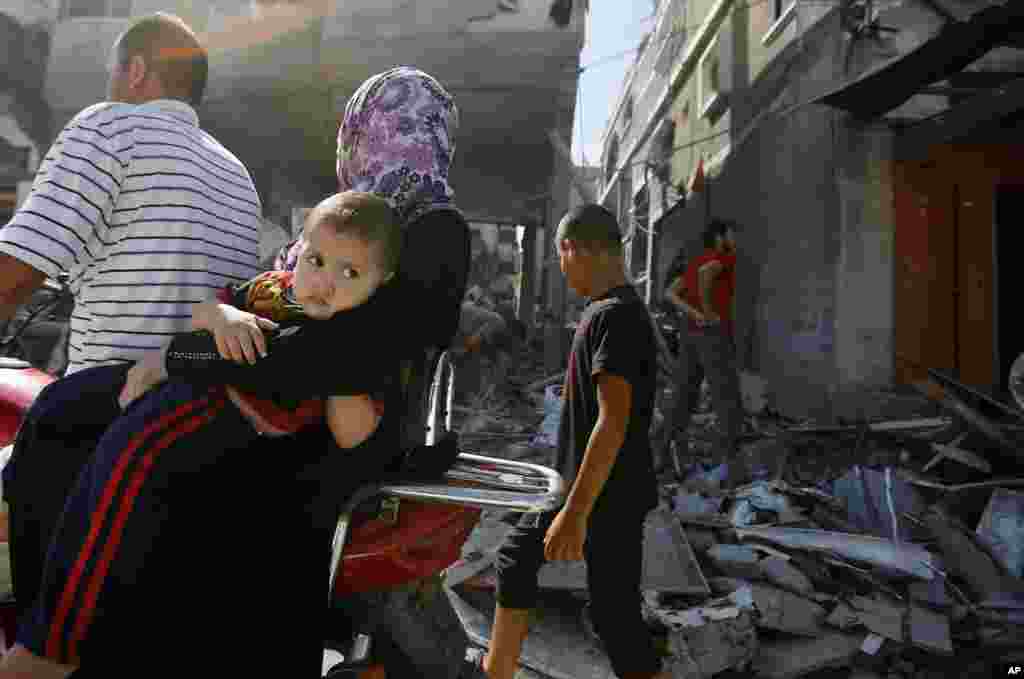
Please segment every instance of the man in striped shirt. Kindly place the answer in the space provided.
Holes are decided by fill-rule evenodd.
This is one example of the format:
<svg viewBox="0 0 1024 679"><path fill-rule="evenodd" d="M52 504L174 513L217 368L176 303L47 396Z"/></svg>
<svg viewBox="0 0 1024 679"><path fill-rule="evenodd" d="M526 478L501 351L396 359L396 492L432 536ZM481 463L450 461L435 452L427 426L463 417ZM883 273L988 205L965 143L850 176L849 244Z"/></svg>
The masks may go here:
<svg viewBox="0 0 1024 679"><path fill-rule="evenodd" d="M138 360L145 352L161 348L172 334L188 330L191 305L205 300L227 284L248 280L258 273L260 202L249 173L239 160L199 127L196 111L206 82L206 54L188 28L179 20L165 14L141 19L118 40L110 83L110 100L87 108L68 123L41 164L31 194L0 234L0 319L9 317L45 279L68 271L76 303L71 322L69 373L94 365Z"/></svg>
<svg viewBox="0 0 1024 679"><path fill-rule="evenodd" d="M86 108L67 124L40 166L31 194L0 234L0 319L8 318L46 279L68 271L75 300L69 347L69 373L97 365L118 365L124 368L101 372L97 383L68 389L59 381L44 390L25 418L10 462L3 472L4 497L10 505L12 574L19 611L26 610L34 602L49 540L73 483L107 426L121 413L117 400L129 366L149 352L161 349L174 333L189 331L192 305L211 298L227 284L245 281L257 274L260 202L249 172L239 160L199 127L196 112L207 80L207 54L189 27L177 17L161 13L135 21L114 46L108 101ZM28 676L65 676L68 669L52 665L20 646L6 656L0 674L22 667Z"/></svg>

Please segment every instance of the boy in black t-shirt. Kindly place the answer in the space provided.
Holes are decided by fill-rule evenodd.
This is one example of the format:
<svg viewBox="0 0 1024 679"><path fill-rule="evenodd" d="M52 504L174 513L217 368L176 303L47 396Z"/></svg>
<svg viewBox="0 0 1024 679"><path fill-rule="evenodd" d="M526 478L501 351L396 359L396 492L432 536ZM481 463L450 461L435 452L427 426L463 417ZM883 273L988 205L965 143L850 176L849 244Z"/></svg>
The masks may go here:
<svg viewBox="0 0 1024 679"><path fill-rule="evenodd" d="M529 611L536 605L538 573L545 560L586 560L593 624L607 651L617 677L633 679L667 678L641 616L640 588L644 519L657 503L657 490L648 435L654 403L656 371L656 346L647 310L625 277L620 233L614 216L600 205L586 205L570 211L558 226L556 242L561 268L570 287L590 300L576 331L567 368L556 465L571 490L562 509L542 516L526 515L499 551L498 603L489 653L479 662L488 679L513 679L527 630Z"/></svg>

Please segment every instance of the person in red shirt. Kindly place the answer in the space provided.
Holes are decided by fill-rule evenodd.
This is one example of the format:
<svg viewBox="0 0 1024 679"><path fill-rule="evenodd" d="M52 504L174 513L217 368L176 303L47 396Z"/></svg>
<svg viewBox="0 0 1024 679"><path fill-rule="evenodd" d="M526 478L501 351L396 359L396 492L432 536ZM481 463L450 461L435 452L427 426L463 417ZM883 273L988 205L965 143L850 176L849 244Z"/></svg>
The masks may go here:
<svg viewBox="0 0 1024 679"><path fill-rule="evenodd" d="M678 395L667 432L668 442L675 441L677 454L674 458L677 474L681 471L678 454L688 452L688 430L691 416L698 403L702 381L708 377L720 429L719 458L737 468L737 445L741 427L742 407L735 347L733 305L735 295L736 227L733 222L716 218L710 222L703 235L705 251L693 260L665 293L667 298L682 310L687 319L687 333L681 338L679 364L677 374L680 381ZM739 481L739 470L730 468L729 481L733 485Z"/></svg>

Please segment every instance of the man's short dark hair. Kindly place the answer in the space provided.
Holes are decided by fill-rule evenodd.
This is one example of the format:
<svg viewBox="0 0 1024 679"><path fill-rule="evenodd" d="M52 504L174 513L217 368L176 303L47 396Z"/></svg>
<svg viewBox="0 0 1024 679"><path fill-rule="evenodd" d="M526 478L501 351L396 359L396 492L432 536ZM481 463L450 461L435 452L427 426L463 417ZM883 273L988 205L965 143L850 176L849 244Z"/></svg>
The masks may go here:
<svg viewBox="0 0 1024 679"><path fill-rule="evenodd" d="M563 218L558 227L556 235L557 241L570 240L581 243L587 249L595 252L600 251L616 254L622 254L622 237L616 217L606 208L598 204L585 204L571 209Z"/></svg>
<svg viewBox="0 0 1024 679"><path fill-rule="evenodd" d="M180 17L160 12L136 20L122 35L118 42L118 60L123 66L134 56L141 56L149 69L157 75L167 96L185 101L194 107L200 106L208 78L208 54L189 26Z"/></svg>
<svg viewBox="0 0 1024 679"><path fill-rule="evenodd" d="M710 221L703 233L703 243L706 248L711 248L715 247L719 236L724 237L729 230L734 232L738 230L737 225L734 221L725 219L715 218Z"/></svg>

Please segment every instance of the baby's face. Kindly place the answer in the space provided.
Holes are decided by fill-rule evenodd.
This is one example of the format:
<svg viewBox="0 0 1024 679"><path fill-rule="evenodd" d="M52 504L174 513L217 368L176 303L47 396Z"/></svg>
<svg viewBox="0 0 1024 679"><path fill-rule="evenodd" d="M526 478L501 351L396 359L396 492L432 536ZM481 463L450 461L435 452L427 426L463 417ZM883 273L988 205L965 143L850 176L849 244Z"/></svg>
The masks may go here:
<svg viewBox="0 0 1024 679"><path fill-rule="evenodd" d="M339 234L329 225L319 224L307 230L299 254L294 274L293 285L295 296L307 315L314 319L322 320L329 318L338 312L353 308L365 302L386 278L374 254L372 245L357 237Z"/></svg>

